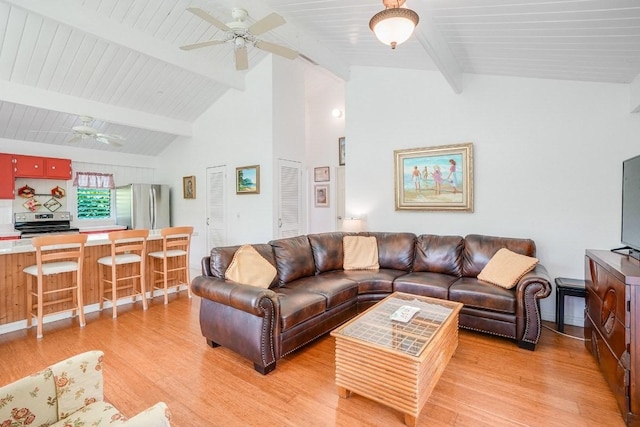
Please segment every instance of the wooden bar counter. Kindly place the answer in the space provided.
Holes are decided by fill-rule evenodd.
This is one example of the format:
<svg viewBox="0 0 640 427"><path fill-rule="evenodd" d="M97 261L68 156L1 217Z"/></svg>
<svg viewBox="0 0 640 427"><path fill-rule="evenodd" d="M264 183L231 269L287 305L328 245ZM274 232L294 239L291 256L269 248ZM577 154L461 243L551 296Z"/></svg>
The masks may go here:
<svg viewBox="0 0 640 427"><path fill-rule="evenodd" d="M0 241L0 333L9 326L2 326L18 322L22 322L18 325L13 325L9 330L22 329L26 327L27 299L27 274L22 271L25 267L36 264L34 247L30 244L30 239L8 241ZM110 255L110 242L107 237L107 233L103 234L89 234L87 243L85 247L85 256L83 270L83 295L85 311L95 311L99 302L99 280L97 259ZM159 230L151 230L146 247L148 252L162 250L162 239ZM147 292L152 291L152 267L147 258ZM52 310L58 307L50 306Z"/></svg>

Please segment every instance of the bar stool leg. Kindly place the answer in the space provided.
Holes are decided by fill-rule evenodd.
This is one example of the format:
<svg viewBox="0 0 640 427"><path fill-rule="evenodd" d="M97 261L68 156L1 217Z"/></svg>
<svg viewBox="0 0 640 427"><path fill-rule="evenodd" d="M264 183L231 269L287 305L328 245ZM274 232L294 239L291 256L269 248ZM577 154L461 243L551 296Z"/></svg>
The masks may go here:
<svg viewBox="0 0 640 427"><path fill-rule="evenodd" d="M37 282L37 333L36 338L41 339L43 336L43 277L40 275L38 275Z"/></svg>
<svg viewBox="0 0 640 427"><path fill-rule="evenodd" d="M168 304L168 260L166 257L162 259L163 268L163 272L164 298L164 305Z"/></svg>
<svg viewBox="0 0 640 427"><path fill-rule="evenodd" d="M117 318L117 276L116 272L117 268L117 262L111 266L111 278L112 312L112 318Z"/></svg>
<svg viewBox="0 0 640 427"><path fill-rule="evenodd" d="M143 306L143 310L147 310L148 306L146 284L146 259L143 257L140 262L140 286L142 302Z"/></svg>
<svg viewBox="0 0 640 427"><path fill-rule="evenodd" d="M102 311L104 307L104 265L100 263L98 264L99 272L99 310Z"/></svg>
<svg viewBox="0 0 640 427"><path fill-rule="evenodd" d="M76 273L77 293L77 308L79 319L80 327L84 327L86 324L84 313L84 308L82 287L83 283L82 276L82 268L80 265Z"/></svg>

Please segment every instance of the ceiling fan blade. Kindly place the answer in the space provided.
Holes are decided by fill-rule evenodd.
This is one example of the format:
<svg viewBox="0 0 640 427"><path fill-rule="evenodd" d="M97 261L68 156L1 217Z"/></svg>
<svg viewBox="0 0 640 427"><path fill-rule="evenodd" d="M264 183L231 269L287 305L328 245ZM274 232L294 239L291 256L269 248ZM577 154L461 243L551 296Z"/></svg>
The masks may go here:
<svg viewBox="0 0 640 427"><path fill-rule="evenodd" d="M199 8L187 8L187 10L197 16L213 25L219 29L225 31L232 31L231 28L208 13L203 10Z"/></svg>
<svg viewBox="0 0 640 427"><path fill-rule="evenodd" d="M83 139L82 136L83 135L75 135L67 142L71 143L75 143L81 141Z"/></svg>
<svg viewBox="0 0 640 427"><path fill-rule="evenodd" d="M244 70L248 69L248 55L246 46L244 46L235 49L236 70Z"/></svg>
<svg viewBox="0 0 640 427"><path fill-rule="evenodd" d="M96 136L96 141L106 144L111 145L117 147L121 147L122 145L120 142L116 141L106 137L107 136Z"/></svg>
<svg viewBox="0 0 640 427"><path fill-rule="evenodd" d="M272 53L289 59L294 59L298 57L298 52L283 46L268 42L264 41L256 41L254 45L258 48Z"/></svg>
<svg viewBox="0 0 640 427"><path fill-rule="evenodd" d="M276 13L271 13L271 14L259 20L249 27L248 30L251 33L255 35L260 35L264 33L280 26L286 23L285 19L280 15Z"/></svg>
<svg viewBox="0 0 640 427"><path fill-rule="evenodd" d="M227 41L221 40L212 40L210 41L197 43L183 46L180 46L180 49L183 50L187 51L195 49L207 47L215 45L223 44Z"/></svg>

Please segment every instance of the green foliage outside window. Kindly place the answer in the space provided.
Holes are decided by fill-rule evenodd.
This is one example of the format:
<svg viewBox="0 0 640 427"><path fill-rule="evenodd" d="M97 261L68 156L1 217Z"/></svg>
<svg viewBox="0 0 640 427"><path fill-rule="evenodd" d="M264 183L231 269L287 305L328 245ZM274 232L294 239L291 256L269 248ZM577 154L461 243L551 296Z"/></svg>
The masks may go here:
<svg viewBox="0 0 640 427"><path fill-rule="evenodd" d="M77 219L107 219L111 217L111 189L77 188Z"/></svg>

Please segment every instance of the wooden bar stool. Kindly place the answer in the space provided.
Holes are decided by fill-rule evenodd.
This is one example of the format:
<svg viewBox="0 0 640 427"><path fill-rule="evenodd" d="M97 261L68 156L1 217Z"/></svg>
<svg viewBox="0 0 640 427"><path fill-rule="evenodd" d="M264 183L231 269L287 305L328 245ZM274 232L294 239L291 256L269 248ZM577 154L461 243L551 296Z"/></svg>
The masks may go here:
<svg viewBox="0 0 640 427"><path fill-rule="evenodd" d="M145 266L146 262L145 255L149 230L143 229L136 230L126 230L110 232L108 236L111 243L111 255L98 259L99 267L99 291L100 299L99 308L103 311L104 301L112 301L113 318L117 317L117 300L130 297L133 304L137 296L141 297L144 311L148 308L146 296L146 271ZM105 268L110 269L105 278ZM105 294L110 294L110 298L105 297ZM105 287L105 283L110 285ZM126 293L122 291L131 291Z"/></svg>
<svg viewBox="0 0 640 427"><path fill-rule="evenodd" d="M181 285L186 285L189 298L191 298L189 265L190 242L194 227L188 226L183 227L170 227L161 229L161 234L163 242L163 250L149 253L152 263L153 289L162 289L164 292L164 304L168 304L168 288L176 287L178 292ZM171 280L172 284L168 284Z"/></svg>
<svg viewBox="0 0 640 427"><path fill-rule="evenodd" d="M48 310L47 315L71 311L73 316L78 315L80 327L85 327L85 320L83 306L83 286L82 275L84 255L84 246L87 240L87 234L70 234L36 237L32 238L32 244L36 250L36 264L26 267L23 271L29 275L27 294L27 327L32 327L32 317L37 317L37 338L43 338L43 320L45 307L62 304L62 308ZM54 284L50 276L75 272L75 280L66 281L60 276ZM34 290L34 281L36 285Z"/></svg>

